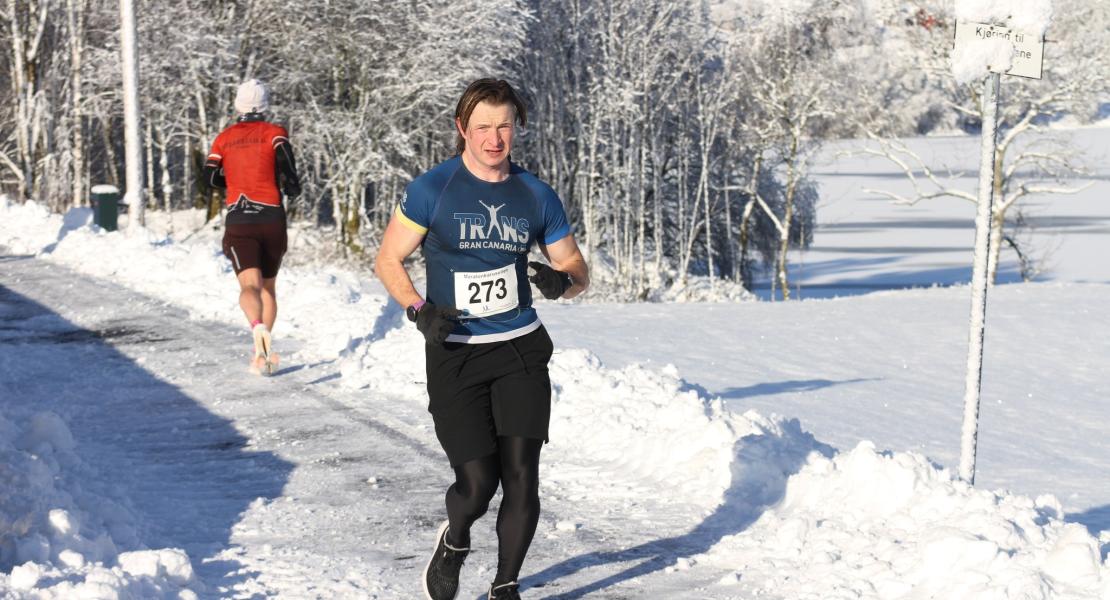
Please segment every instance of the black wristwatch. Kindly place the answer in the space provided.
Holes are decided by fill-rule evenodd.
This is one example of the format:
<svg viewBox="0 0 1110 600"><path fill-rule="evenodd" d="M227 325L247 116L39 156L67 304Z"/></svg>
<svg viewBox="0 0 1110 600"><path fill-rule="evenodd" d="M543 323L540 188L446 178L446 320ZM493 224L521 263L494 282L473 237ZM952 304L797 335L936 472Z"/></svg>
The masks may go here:
<svg viewBox="0 0 1110 600"><path fill-rule="evenodd" d="M427 301L421 300L406 308L406 315L408 319L412 322L416 323L419 310L425 305Z"/></svg>

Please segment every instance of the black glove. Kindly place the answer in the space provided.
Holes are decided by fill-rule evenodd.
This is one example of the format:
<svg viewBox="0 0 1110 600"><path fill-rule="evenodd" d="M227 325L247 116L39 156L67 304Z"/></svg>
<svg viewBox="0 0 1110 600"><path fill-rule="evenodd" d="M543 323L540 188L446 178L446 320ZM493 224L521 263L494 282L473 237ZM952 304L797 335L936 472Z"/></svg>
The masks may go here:
<svg viewBox="0 0 1110 600"><path fill-rule="evenodd" d="M223 170L217 162L213 161L208 161L203 168L203 181L208 188L223 189L227 188L226 178Z"/></svg>
<svg viewBox="0 0 1110 600"><path fill-rule="evenodd" d="M556 270L545 264L533 261L528 263L530 267L535 270L535 273L529 277L529 281L536 285L545 298L552 300L561 297L572 284L570 277L567 273Z"/></svg>
<svg viewBox="0 0 1110 600"><path fill-rule="evenodd" d="M282 187L282 191L285 196L290 199L294 199L300 195L302 191L301 187L295 183L287 180Z"/></svg>
<svg viewBox="0 0 1110 600"><path fill-rule="evenodd" d="M430 303L424 303L417 312L416 323L417 328L425 336L427 343L438 345L442 344L457 325L457 318L462 312L454 307L443 307L434 305Z"/></svg>

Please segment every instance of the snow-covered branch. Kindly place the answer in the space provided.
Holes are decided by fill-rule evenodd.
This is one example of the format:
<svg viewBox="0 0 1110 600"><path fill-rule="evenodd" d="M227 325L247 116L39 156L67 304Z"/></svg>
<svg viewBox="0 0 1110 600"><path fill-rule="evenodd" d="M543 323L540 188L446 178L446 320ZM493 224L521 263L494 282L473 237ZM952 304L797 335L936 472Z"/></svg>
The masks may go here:
<svg viewBox="0 0 1110 600"><path fill-rule="evenodd" d="M1021 198L1030 195L1038 194L1049 195L1074 195L1084 191L1092 186L1094 182L1090 182L1084 185L1076 187L1041 185L1030 183L1024 183L1018 186L1016 190L1005 196L1000 204L995 211L1004 212L1016 203Z"/></svg>
<svg viewBox="0 0 1110 600"><path fill-rule="evenodd" d="M912 205L925 200L942 197L954 197L976 202L976 196L967 191L945 185L923 158L901 141L884 139L872 132L868 132L868 136L879 148L864 147L855 153L883 158L899 167L913 187L915 193L911 196L867 188L863 191L888 198L900 204ZM927 183L936 189L925 191L917 172L921 173ZM910 165L909 159L915 164L916 169Z"/></svg>

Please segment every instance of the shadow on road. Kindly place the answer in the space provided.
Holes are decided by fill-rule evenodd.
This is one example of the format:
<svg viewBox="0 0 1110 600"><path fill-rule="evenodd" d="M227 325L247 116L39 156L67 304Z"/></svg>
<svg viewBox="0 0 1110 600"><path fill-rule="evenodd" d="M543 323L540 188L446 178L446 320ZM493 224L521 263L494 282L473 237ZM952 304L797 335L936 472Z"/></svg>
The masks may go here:
<svg viewBox="0 0 1110 600"><path fill-rule="evenodd" d="M109 531L120 530L110 522L121 515L107 504L116 501L138 517L133 526L138 535L114 540L119 551L144 548L176 547L186 550L202 580L225 588L256 576L235 560L211 559L229 547L233 528L253 501L280 497L294 466L271 453L252 450L232 422L207 410L200 402L155 376L120 350L130 346L152 348L161 353L191 353L194 342L183 340L151 318L106 323L92 330L80 328L31 299L0 285L0 410L9 418L22 419L40 411L56 412L70 425L83 466L69 474L75 500L101 523L88 524ZM219 598L218 590L208 589L202 595Z"/></svg>

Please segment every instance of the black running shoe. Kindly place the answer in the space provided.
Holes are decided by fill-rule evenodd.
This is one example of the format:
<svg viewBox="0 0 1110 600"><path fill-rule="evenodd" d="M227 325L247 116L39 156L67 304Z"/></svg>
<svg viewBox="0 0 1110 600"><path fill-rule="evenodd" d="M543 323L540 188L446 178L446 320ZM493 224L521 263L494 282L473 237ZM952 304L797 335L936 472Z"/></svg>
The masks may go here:
<svg viewBox="0 0 1110 600"><path fill-rule="evenodd" d="M519 585L516 581L498 585L492 585L487 596L488 600L520 600Z"/></svg>
<svg viewBox="0 0 1110 600"><path fill-rule="evenodd" d="M434 551L427 564L423 574L423 587L427 600L454 600L458 593L459 585L459 574L470 548L454 548L447 543L446 538L449 522L444 520L437 533Z"/></svg>

